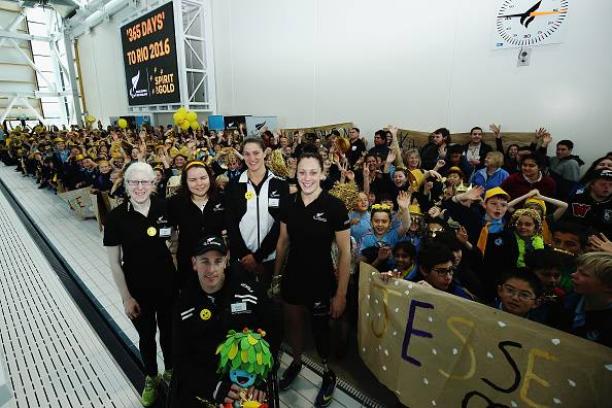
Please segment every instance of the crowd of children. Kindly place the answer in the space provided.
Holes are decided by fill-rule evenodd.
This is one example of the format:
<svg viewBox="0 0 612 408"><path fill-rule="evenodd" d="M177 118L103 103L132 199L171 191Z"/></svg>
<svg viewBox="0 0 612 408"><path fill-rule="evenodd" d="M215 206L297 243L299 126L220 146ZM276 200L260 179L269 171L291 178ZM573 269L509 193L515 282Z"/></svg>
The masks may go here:
<svg viewBox="0 0 612 408"><path fill-rule="evenodd" d="M367 262L381 272L385 279L407 279L544 324L612 347L612 151L594 161L586 171L580 171L583 161L572 153L575 144L568 140L557 141L555 157L546 154L553 137L543 128L536 131L531 145L505 145L499 125L490 125L497 145L485 144L481 127L471 129L469 142L464 145L453 143L449 130L442 128L433 131L427 144L418 149L403 149L398 142L398 128L389 126L376 132L371 149L358 128L335 130L324 136L299 132L290 134L262 129L260 136L268 169L287 180L291 194L299 190L296 173L298 158L305 153L321 156L323 168L321 187L342 200L349 212L352 265L348 304L356 310L357 261ZM181 132L169 127L145 127L137 131L112 128L62 130L38 126L33 129L13 129L0 150L1 160L24 174L34 176L39 186L60 192L90 186L93 192L121 199L123 195L123 171L130 162L143 161L151 164L156 172L157 195L164 197L173 195L186 165L194 160L204 163L221 201L227 186L238 181L246 166L243 149L244 128L219 132L204 130Z"/></svg>

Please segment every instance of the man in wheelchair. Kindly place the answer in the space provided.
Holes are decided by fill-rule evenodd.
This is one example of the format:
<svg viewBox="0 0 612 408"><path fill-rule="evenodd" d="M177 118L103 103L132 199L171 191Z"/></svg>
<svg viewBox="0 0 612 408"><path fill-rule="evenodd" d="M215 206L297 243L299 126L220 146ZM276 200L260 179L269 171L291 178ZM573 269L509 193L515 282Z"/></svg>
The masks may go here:
<svg viewBox="0 0 612 408"><path fill-rule="evenodd" d="M173 331L175 338L173 358L174 369L168 397L168 407L185 408L220 407L251 407L258 408L274 396L269 395L269 390L276 388L268 381L273 366L272 355L263 336L270 340L275 338L275 330L271 327L270 300L252 279L237 270L227 271L229 257L226 244L221 237L212 235L201 239L194 249L192 260L193 269L197 273L199 284L184 289L179 298L175 315ZM253 382L252 373L263 381Z"/></svg>

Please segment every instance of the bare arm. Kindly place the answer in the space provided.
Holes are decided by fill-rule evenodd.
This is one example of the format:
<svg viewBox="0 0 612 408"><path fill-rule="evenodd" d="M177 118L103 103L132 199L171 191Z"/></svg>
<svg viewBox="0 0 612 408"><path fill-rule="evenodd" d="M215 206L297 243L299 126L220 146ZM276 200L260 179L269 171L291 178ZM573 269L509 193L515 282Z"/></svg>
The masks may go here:
<svg viewBox="0 0 612 408"><path fill-rule="evenodd" d="M453 196L452 200L455 202L462 202L468 200L471 202L474 201L481 199L482 194L485 192L484 188L480 186L477 186L463 193Z"/></svg>
<svg viewBox="0 0 612 408"><path fill-rule="evenodd" d="M113 279L119 291L121 297L124 302L132 297L128 289L123 271L121 265L121 259L122 255L120 246L110 246L106 248Z"/></svg>
<svg viewBox="0 0 612 408"><path fill-rule="evenodd" d="M508 203L508 207L513 209L516 205L533 196L539 195L539 191L536 189L534 189L523 195L516 198Z"/></svg>
<svg viewBox="0 0 612 408"><path fill-rule="evenodd" d="M401 148L399 145L398 137L397 137L399 129L395 126L389 125L388 129L392 135L392 139L390 147L393 152L394 152L395 156L394 164L396 168L400 167L404 167L403 159L401 153Z"/></svg>
<svg viewBox="0 0 612 408"><path fill-rule="evenodd" d="M401 222L398 232L400 236L404 235L409 229L411 224L411 220L410 213L408 209L411 199L411 194L403 191L400 191L397 198L398 208L399 206L398 217Z"/></svg>
<svg viewBox="0 0 612 408"><path fill-rule="evenodd" d="M140 307L137 301L132 296L129 291L121 265L121 246L110 246L106 248L112 275L115 283L120 293L120 294L126 315L132 320L136 318L140 315Z"/></svg>
<svg viewBox="0 0 612 408"><path fill-rule="evenodd" d="M361 262L369 263L378 270L382 264L383 266L392 256L392 248L389 246L384 246L379 248L378 248L377 252L376 257L371 263L365 257L361 257Z"/></svg>
<svg viewBox="0 0 612 408"><path fill-rule="evenodd" d="M396 157L395 151L393 149L388 152L388 155L385 161L385 163L383 169L383 173L388 174L390 165L395 161Z"/></svg>
<svg viewBox="0 0 612 408"><path fill-rule="evenodd" d="M349 270L350 266L351 253L350 248L350 229L335 232L335 237L338 248L338 286L335 294L332 300L331 309L332 318L339 318L344 311L346 304L346 298L348 285L350 274Z"/></svg>
<svg viewBox="0 0 612 408"><path fill-rule="evenodd" d="M553 219L554 221L558 221L563 215L567 209L568 208L568 204L566 202L555 199L538 194L537 197L548 203L552 204L553 205L557 207L553 213Z"/></svg>
<svg viewBox="0 0 612 408"><path fill-rule="evenodd" d="M369 195L370 191L370 173L366 163L364 163L363 172L363 190L366 195Z"/></svg>
<svg viewBox="0 0 612 408"><path fill-rule="evenodd" d="M274 275L276 276L280 274L286 258L290 240L288 234L287 227L285 223L281 221L280 224L280 232L276 247L276 255L274 269Z"/></svg>
<svg viewBox="0 0 612 408"><path fill-rule="evenodd" d="M234 148L233 151L234 149L234 153L238 158L240 160L244 160L244 159L243 155Z"/></svg>

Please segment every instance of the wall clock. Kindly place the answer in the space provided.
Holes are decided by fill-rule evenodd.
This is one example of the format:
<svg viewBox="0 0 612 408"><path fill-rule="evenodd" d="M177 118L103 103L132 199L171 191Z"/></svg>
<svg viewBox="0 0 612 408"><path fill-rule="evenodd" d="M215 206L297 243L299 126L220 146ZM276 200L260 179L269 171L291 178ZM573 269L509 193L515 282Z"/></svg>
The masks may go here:
<svg viewBox="0 0 612 408"><path fill-rule="evenodd" d="M568 12L569 0L499 0L496 18L495 41L495 48L515 48L528 47L561 42L564 25Z"/></svg>

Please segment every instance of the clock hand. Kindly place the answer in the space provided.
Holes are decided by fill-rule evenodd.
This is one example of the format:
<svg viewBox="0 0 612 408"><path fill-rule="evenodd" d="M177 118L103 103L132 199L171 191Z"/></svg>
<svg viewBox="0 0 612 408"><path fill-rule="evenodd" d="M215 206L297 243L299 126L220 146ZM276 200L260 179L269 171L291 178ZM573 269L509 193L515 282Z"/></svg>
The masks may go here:
<svg viewBox="0 0 612 408"><path fill-rule="evenodd" d="M537 3L524 13L524 14L519 20L521 24L525 26L526 29L530 23L535 19L535 16L532 16L531 13L534 12L540 7L542 0L541 0L537 2Z"/></svg>
<svg viewBox="0 0 612 408"><path fill-rule="evenodd" d="M560 9L562 10L554 11L539 11L533 12L528 15L532 16L548 15L559 14L563 14L567 12L567 9ZM520 14L502 15L498 15L497 18L507 18L520 17L524 15L524 13L518 13Z"/></svg>
<svg viewBox="0 0 612 408"><path fill-rule="evenodd" d="M563 14L567 12L567 9L560 9L562 10L554 11L547 11L533 12L529 14L532 16L546 15L559 14Z"/></svg>
<svg viewBox="0 0 612 408"><path fill-rule="evenodd" d="M496 16L499 18L507 18L518 17L522 17L523 15L523 13L518 13L520 14L501 15Z"/></svg>

